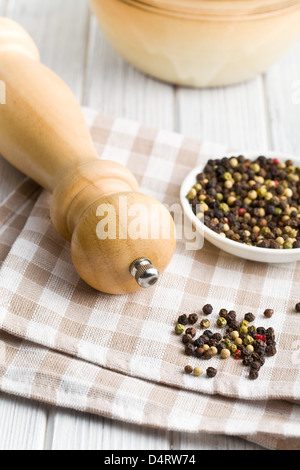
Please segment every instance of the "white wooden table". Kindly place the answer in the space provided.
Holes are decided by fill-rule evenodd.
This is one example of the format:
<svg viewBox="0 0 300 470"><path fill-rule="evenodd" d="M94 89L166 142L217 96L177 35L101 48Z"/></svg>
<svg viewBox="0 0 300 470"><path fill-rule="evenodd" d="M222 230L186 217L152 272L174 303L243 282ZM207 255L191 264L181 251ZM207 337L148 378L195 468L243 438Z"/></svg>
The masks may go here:
<svg viewBox="0 0 300 470"><path fill-rule="evenodd" d="M69 85L82 105L90 106L105 113L130 118L149 125L177 131L190 136L228 144L235 148L248 149L272 149L288 153L300 155L300 40L287 55L264 76L259 76L251 81L232 87L207 90L197 90L166 85L143 75L122 60L112 49L100 32L94 18L90 15L87 0L0 0L0 15L5 15L21 23L34 38L41 52L42 61L59 74ZM68 410L62 410L0 393L0 449L74 449L102 449L106 450L161 449L259 449L260 447L238 438L209 435L192 435L150 430ZM0 158L0 201L23 179L23 176Z"/></svg>

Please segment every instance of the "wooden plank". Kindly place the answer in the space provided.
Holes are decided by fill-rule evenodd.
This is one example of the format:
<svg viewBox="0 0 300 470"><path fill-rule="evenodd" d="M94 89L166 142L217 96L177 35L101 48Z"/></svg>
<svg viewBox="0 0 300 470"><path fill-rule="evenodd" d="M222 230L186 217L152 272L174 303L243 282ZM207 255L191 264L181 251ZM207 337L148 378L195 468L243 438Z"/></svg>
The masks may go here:
<svg viewBox="0 0 300 470"><path fill-rule="evenodd" d="M174 433L174 448L181 450L260 450L263 448L260 446L237 437L209 434L202 434Z"/></svg>
<svg viewBox="0 0 300 470"><path fill-rule="evenodd" d="M39 0L18 0L9 2L7 15L22 25L34 39L39 49L42 62L51 68L62 78L66 81L79 101L81 101L85 66L86 48L89 29L89 15L88 2L84 0L43 0L43 3Z"/></svg>
<svg viewBox="0 0 300 470"><path fill-rule="evenodd" d="M0 450L43 450L44 446L45 433L47 418L47 406L41 404L17 397L10 396L0 392Z"/></svg>
<svg viewBox="0 0 300 470"><path fill-rule="evenodd" d="M176 93L177 111L178 118L177 123L177 131L192 137L227 144L232 148L254 150L258 149L265 150L269 147L268 127L266 119L263 81L262 77L258 76L252 80L235 86L200 90L196 90L189 88L179 88Z"/></svg>
<svg viewBox="0 0 300 470"><path fill-rule="evenodd" d="M107 114L128 118L151 126L164 128L170 130L174 130L174 91L173 87L145 76L123 60L112 48L99 29L95 18L91 18L91 22L86 83L84 97L84 104Z"/></svg>
<svg viewBox="0 0 300 470"><path fill-rule="evenodd" d="M48 430L49 430L48 440L46 440L46 449L59 450L117 450L124 449L129 450L166 449L170 449L170 441L168 433L153 429L149 429L103 418L93 415L66 410L60 410L59 412L50 414Z"/></svg>
<svg viewBox="0 0 300 470"><path fill-rule="evenodd" d="M300 48L300 38L292 48L278 63L273 66L265 76L266 98L271 140L273 149L286 153L300 155L299 123L300 119L300 64L299 60Z"/></svg>

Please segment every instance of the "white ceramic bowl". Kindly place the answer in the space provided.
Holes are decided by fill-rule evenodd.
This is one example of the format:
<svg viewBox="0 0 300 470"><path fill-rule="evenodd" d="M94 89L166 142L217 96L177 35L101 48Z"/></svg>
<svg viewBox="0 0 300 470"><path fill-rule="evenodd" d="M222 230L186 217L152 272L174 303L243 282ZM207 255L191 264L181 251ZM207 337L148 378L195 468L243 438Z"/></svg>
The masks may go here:
<svg viewBox="0 0 300 470"><path fill-rule="evenodd" d="M233 255L253 261L271 263L285 263L294 262L300 260L300 248L288 250L278 250L274 249L253 247L239 243L223 237L206 226L195 216L186 197L187 193L196 182L196 176L203 171L204 164L193 169L186 177L182 184L180 192L180 202L187 217L201 234L204 234L205 239L217 247ZM253 152L249 153L242 153L246 158L255 159L262 154L268 158L277 158L283 161L290 159L296 164L300 166L300 157L271 152ZM236 156L241 155L241 152L235 154L233 153L227 156Z"/></svg>

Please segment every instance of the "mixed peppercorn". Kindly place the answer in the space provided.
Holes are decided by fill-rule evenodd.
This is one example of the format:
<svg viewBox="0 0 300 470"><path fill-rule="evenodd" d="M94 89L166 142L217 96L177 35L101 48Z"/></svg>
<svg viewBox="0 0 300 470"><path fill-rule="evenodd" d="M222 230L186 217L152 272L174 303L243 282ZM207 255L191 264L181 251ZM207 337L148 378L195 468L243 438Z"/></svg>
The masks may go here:
<svg viewBox="0 0 300 470"><path fill-rule="evenodd" d="M275 355L277 351L276 348L275 333L273 328L256 327L252 324L256 318L252 312L245 313L243 321L238 321L236 312L221 309L216 322L217 327L224 330L222 334L219 332L214 332L209 329L211 323L206 317L200 320L199 315L195 313L188 316L184 314L179 316L175 329L176 333L182 335L182 342L184 345L186 355L208 360L219 354L222 359L226 359L231 356L237 360L242 360L243 365L249 366L249 378L253 380L258 378L259 371L265 362L265 357L270 357ZM187 364L184 369L185 373L198 376L203 374L203 370L198 366L194 368ZM213 311L212 306L208 304L203 307L202 311L204 315L210 315ZM217 369L210 367L205 371L208 377L214 377L217 373ZM274 310L270 309L265 309L264 314L265 318L270 318L274 314ZM195 326L199 319L199 329L206 329L196 338L197 332ZM184 327L190 324L191 319L193 326Z"/></svg>
<svg viewBox="0 0 300 470"><path fill-rule="evenodd" d="M287 249L300 248L300 167L294 167L293 161L289 160L282 162L275 158L268 158L261 156L254 160L247 159L242 155L238 157L227 157L208 161L202 173L197 175L197 182L190 190L187 197L192 206L193 213L208 227L222 236L237 242L252 246L275 249Z"/></svg>

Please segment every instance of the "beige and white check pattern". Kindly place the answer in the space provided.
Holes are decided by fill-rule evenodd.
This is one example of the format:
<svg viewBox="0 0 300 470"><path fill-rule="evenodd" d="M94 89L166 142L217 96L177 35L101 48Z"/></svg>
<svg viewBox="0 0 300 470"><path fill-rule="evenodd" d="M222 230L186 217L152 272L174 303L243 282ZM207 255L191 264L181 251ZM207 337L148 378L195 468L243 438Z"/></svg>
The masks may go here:
<svg viewBox="0 0 300 470"><path fill-rule="evenodd" d="M30 180L26 180L0 207L0 390L7 392L117 419L174 430L221 433L245 437L271 448L300 448L300 316L294 312L294 305L299 299L300 264L270 265L245 261L226 254L206 242L200 251L186 251L184 243L179 241L174 257L160 281L155 287L130 295L112 296L96 292L80 279L72 265L69 244L59 237L52 225L49 216L49 195ZM85 108L85 115L100 157L117 161L127 166L137 177L142 191L169 205L178 202L180 184L190 169L208 158L228 154L225 146L189 139L177 134L148 128L134 122L104 116ZM241 317L250 310L257 316L256 325L275 327L278 340L278 355L267 359L257 381L249 381L246 368L239 361L214 359L203 366L216 366L219 374L213 379L183 375L183 366L188 362L194 365L201 363L199 359L185 357L180 339L174 333L174 325L179 314L197 312L209 301L217 312L223 307L236 310ZM274 308L275 313L270 321L261 315L265 308Z"/></svg>

